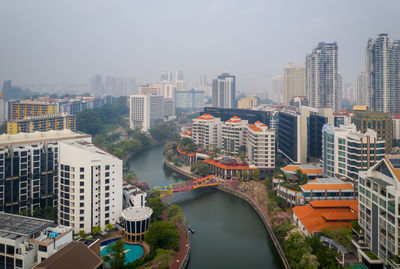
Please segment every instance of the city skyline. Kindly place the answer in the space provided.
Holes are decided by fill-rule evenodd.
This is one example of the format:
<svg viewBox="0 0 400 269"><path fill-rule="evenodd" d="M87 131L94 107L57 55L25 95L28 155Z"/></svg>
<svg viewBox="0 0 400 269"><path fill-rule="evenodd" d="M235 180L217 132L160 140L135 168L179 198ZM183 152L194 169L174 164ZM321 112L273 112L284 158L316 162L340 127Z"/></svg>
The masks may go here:
<svg viewBox="0 0 400 269"><path fill-rule="evenodd" d="M400 6L399 1L387 1L385 6L369 1L321 3L315 1L282 3L271 1L254 1L250 4L226 2L198 2L184 3L172 2L155 4L147 3L109 3L101 1L95 6L92 1L80 1L78 6L65 1L58 2L44 1L38 3L3 1L0 5L0 32L5 38L0 47L2 62L0 66L0 80L12 79L16 85L35 83L87 83L88 78L96 74L107 74L124 77L134 77L141 81L157 81L162 70L183 70L186 81L198 81L198 77L204 74L211 78L222 72L228 71L238 76L238 90L259 90L271 88L270 81L273 76L281 73L289 61L301 66L306 55L320 42L336 42L340 48L339 61L344 81L355 84L356 76L364 67L366 41L381 33L387 33L395 40L400 38L400 31L396 26L396 11ZM274 23L284 10L286 15L285 21L274 27ZM221 18L218 14L228 6L229 16ZM228 24L223 37L219 29ZM291 46L295 39L297 46ZM165 27L173 30L163 31ZM11 20L14 27L9 27Z"/></svg>

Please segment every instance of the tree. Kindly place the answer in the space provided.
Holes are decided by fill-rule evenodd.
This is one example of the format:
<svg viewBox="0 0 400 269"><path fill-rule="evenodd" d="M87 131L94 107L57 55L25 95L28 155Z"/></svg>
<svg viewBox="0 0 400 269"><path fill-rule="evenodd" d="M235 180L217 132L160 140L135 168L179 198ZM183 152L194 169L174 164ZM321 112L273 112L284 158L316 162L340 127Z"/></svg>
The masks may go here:
<svg viewBox="0 0 400 269"><path fill-rule="evenodd" d="M210 169L206 163L200 160L197 160L192 166L192 170L195 174L199 174L202 177L206 176L210 174Z"/></svg>
<svg viewBox="0 0 400 269"><path fill-rule="evenodd" d="M110 223L109 222L106 226L106 230L112 230L114 228L112 224Z"/></svg>
<svg viewBox="0 0 400 269"><path fill-rule="evenodd" d="M346 227L345 227L329 226L331 227L324 228L322 231L323 234L328 237L332 239L343 246L348 249L352 249L351 239L352 241L352 230Z"/></svg>
<svg viewBox="0 0 400 269"><path fill-rule="evenodd" d="M33 217L40 218L42 215L42 211L41 206L40 208L39 206L35 208L33 212Z"/></svg>
<svg viewBox="0 0 400 269"><path fill-rule="evenodd" d="M28 216L28 212L27 209L25 209L19 213L20 215L24 216Z"/></svg>
<svg viewBox="0 0 400 269"><path fill-rule="evenodd" d="M159 221L151 224L145 235L145 240L153 249L157 249L161 248L165 249L169 248L170 249L174 249L178 247L179 239L179 234L174 223L169 222L165 222Z"/></svg>
<svg viewBox="0 0 400 269"><path fill-rule="evenodd" d="M310 236L306 238L306 240L311 249L312 254L316 256L320 266L320 268L340 268L337 262L336 263L335 255L328 247L321 242L317 236Z"/></svg>
<svg viewBox="0 0 400 269"><path fill-rule="evenodd" d="M114 244L109 246L111 254L106 256L102 259L110 265L110 267L114 269L119 269L127 267L124 265L125 261L125 257L126 257L124 245L123 241L119 240Z"/></svg>
<svg viewBox="0 0 400 269"><path fill-rule="evenodd" d="M85 238L85 234L84 230L80 230L78 233L78 234L80 237L81 238Z"/></svg>
<svg viewBox="0 0 400 269"><path fill-rule="evenodd" d="M160 219L160 215L161 215L164 209L164 205L160 197L149 197L147 200L147 206L151 208L152 208L153 212L152 218L153 220L157 220Z"/></svg>
<svg viewBox="0 0 400 269"><path fill-rule="evenodd" d="M94 226L92 230L92 234L94 235L98 234L102 232L100 226Z"/></svg>
<svg viewBox="0 0 400 269"><path fill-rule="evenodd" d="M256 180L260 180L261 178L261 174L259 169L255 169L257 170L253 170L251 173L251 175L252 179Z"/></svg>
<svg viewBox="0 0 400 269"><path fill-rule="evenodd" d="M168 217L169 219L176 216L180 216L182 215L182 211L180 207L178 205L174 204L172 204L168 209Z"/></svg>

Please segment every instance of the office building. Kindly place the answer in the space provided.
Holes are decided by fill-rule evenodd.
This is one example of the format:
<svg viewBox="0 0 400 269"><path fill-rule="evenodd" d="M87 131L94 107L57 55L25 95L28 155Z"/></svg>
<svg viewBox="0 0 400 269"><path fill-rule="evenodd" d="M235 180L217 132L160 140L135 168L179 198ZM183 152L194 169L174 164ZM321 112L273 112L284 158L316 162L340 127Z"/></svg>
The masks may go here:
<svg viewBox="0 0 400 269"><path fill-rule="evenodd" d="M387 113L381 112L377 112L365 111L366 108L360 107L355 106L352 118L352 123L354 123L358 131L360 131L363 133L367 131L367 129L371 129L377 132L378 139L385 140L386 150L387 154L391 153L392 147L392 143L393 135L392 137L393 127L392 119Z"/></svg>
<svg viewBox="0 0 400 269"><path fill-rule="evenodd" d="M57 206L58 176L59 148L59 141L81 139L91 141L91 135L74 133L68 129L61 131L55 131L28 133L21 133L13 135L4 134L0 136L0 211L16 214L26 210L28 214L32 214L35 208L39 207L43 208L47 206L53 207Z"/></svg>
<svg viewBox="0 0 400 269"><path fill-rule="evenodd" d="M147 84L145 85L140 85L139 88L139 95L163 95L163 91L162 84Z"/></svg>
<svg viewBox="0 0 400 269"><path fill-rule="evenodd" d="M393 113L400 113L400 40L390 41L388 34L379 34L376 39L369 39L366 50L366 60L367 90L367 104L371 110L375 111Z"/></svg>
<svg viewBox="0 0 400 269"><path fill-rule="evenodd" d="M194 111L203 109L205 105L205 94L203 90L197 90L193 88L189 90L185 90L177 91L175 93L175 107L178 109Z"/></svg>
<svg viewBox="0 0 400 269"><path fill-rule="evenodd" d="M393 259L399 250L399 226L398 221L400 217L398 206L398 202L400 197L400 159L397 157L383 159L373 167L368 170L359 173L358 192L359 209L358 220L361 230L360 234L363 235L362 241L357 243L367 247L361 248L358 245L358 254L363 257L366 257L366 252L371 251L387 265L391 265L386 268L397 268L393 263Z"/></svg>
<svg viewBox="0 0 400 269"><path fill-rule="evenodd" d="M176 80L174 81L183 81L184 80L184 76L182 71L180 70L179 69L176 73Z"/></svg>
<svg viewBox="0 0 400 269"><path fill-rule="evenodd" d="M21 120L29 116L34 116L50 114L58 114L58 109L57 104L44 101L36 101L25 100L21 101L8 101L8 116L9 116L8 120Z"/></svg>
<svg viewBox="0 0 400 269"><path fill-rule="evenodd" d="M241 109L249 109L258 105L259 105L260 101L260 98L257 96L248 96L243 98L238 101L238 108Z"/></svg>
<svg viewBox="0 0 400 269"><path fill-rule="evenodd" d="M290 99L289 104L291 106L299 108L303 106L308 106L308 101L307 97L303 96L295 96Z"/></svg>
<svg viewBox="0 0 400 269"><path fill-rule="evenodd" d="M221 73L217 78L213 80L212 85L212 96L213 102L212 100L213 107L228 108L235 108L236 106L235 102L236 92L236 78L234 75L227 73Z"/></svg>
<svg viewBox="0 0 400 269"><path fill-rule="evenodd" d="M246 131L248 123L247 121L243 120L236 116L235 116L230 119L226 121L222 124L222 149L227 152L239 153L239 147L246 145Z"/></svg>
<svg viewBox="0 0 400 269"><path fill-rule="evenodd" d="M356 105L359 105L364 106L368 104L367 99L367 93L368 89L367 82L367 74L365 70L364 69L361 73L357 74L356 89Z"/></svg>
<svg viewBox="0 0 400 269"><path fill-rule="evenodd" d="M303 164L321 158L322 133L322 128L325 123L333 123L333 114L331 108L316 108L303 106L299 109L288 107L279 113L278 129L278 150L293 163L298 164Z"/></svg>
<svg viewBox="0 0 400 269"><path fill-rule="evenodd" d="M68 130L76 131L76 115L71 115L64 113L59 114L50 114L35 116L28 116L21 120L7 121L7 134L16 134L21 132L26 133L32 133L36 131L45 132L44 131L70 129Z"/></svg>
<svg viewBox="0 0 400 269"><path fill-rule="evenodd" d="M59 184L58 223L63 225L72 227L76 233L82 230L86 233L90 233L95 226L99 226L103 231L108 223L113 224L118 221L122 210L122 179L123 165L121 160L97 147L89 142L82 140L76 141L66 141L60 142L59 149Z"/></svg>
<svg viewBox="0 0 400 269"><path fill-rule="evenodd" d="M212 149L213 147L222 148L222 123L220 118L216 118L209 114L204 114L193 120L192 138L194 143L204 148L208 147Z"/></svg>
<svg viewBox="0 0 400 269"><path fill-rule="evenodd" d="M272 79L272 86L271 93L269 98L274 102L278 104L282 104L283 102L283 83L281 75L275 75Z"/></svg>
<svg viewBox="0 0 400 269"><path fill-rule="evenodd" d="M292 64L294 63L289 63L287 67L284 68L283 87L283 104L288 105L292 97L301 96L306 96L305 83L305 64L302 66L296 66Z"/></svg>
<svg viewBox="0 0 400 269"><path fill-rule="evenodd" d="M179 80L175 81L175 87L177 91L180 91L185 89L185 82L182 80Z"/></svg>
<svg viewBox="0 0 400 269"><path fill-rule="evenodd" d="M247 136L246 141L247 152L246 156L248 161L250 165L253 165L262 171L266 171L273 172L275 168L275 132L271 130L264 124L260 122L256 122L255 124L250 124L247 126L246 135Z"/></svg>
<svg viewBox="0 0 400 269"><path fill-rule="evenodd" d="M130 112L129 116L130 124L130 128L134 129L138 128L145 132L149 131L150 128L163 120L163 115L164 111L163 104L163 97L158 95L131 95L129 99Z"/></svg>
<svg viewBox="0 0 400 269"><path fill-rule="evenodd" d="M312 52L311 54L306 57L306 94L309 101L309 105L316 108L325 107L331 108L335 111L341 110L340 104L341 100L339 100L339 87L338 82L339 78L338 67L338 47L336 43L329 43L321 42Z"/></svg>
<svg viewBox="0 0 400 269"><path fill-rule="evenodd" d="M67 244L73 241L73 233L71 228L56 224L52 221L24 216L14 214L0 213L0 268L31 268L55 254Z"/></svg>
<svg viewBox="0 0 400 269"><path fill-rule="evenodd" d="M165 98L170 98L174 100L175 98L175 86L169 81L164 81L161 83L162 89L162 96Z"/></svg>
<svg viewBox="0 0 400 269"><path fill-rule="evenodd" d="M323 126L322 139L322 159L324 174L331 177L337 177L354 181L358 180L358 172L367 170L381 160L385 155L385 141L378 139L376 132L370 129L363 133L356 130L356 126L353 124L336 127L332 124L327 124Z"/></svg>
<svg viewBox="0 0 400 269"><path fill-rule="evenodd" d="M117 97L122 96L127 96L138 93L137 92L136 87L137 87L136 83L136 79L132 77L121 77L107 76L105 79L105 87L104 94L110 94Z"/></svg>

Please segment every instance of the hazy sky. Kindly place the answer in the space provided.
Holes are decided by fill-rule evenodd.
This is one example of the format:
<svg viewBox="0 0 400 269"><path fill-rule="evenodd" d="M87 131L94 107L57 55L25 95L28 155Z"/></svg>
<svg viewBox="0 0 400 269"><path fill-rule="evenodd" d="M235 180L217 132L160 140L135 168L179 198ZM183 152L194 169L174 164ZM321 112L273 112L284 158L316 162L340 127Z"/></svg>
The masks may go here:
<svg viewBox="0 0 400 269"><path fill-rule="evenodd" d="M282 69L290 61L300 65L318 43L337 41L339 48L339 67L346 83L355 81L355 75L364 67L364 51L367 40L382 32L388 33L391 39L400 39L400 0L337 0L333 1L315 0L234 1L178 0L37 0L0 0L0 80L11 79L17 84L75 82L87 82L89 77L96 74L136 77L139 82L159 80L161 71L182 69L186 80L198 81L200 75L205 74L209 80L222 71L230 71L237 75L238 84L241 89L253 90L270 84L269 80L273 75L282 73Z"/></svg>

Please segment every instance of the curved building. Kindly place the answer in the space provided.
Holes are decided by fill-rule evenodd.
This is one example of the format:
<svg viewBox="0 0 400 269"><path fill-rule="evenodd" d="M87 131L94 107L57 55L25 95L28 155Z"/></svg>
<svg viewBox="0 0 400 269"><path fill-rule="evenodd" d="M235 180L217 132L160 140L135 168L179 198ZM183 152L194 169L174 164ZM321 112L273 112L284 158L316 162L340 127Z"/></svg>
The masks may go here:
<svg viewBox="0 0 400 269"><path fill-rule="evenodd" d="M144 235L148 228L150 223L150 219L153 212L151 208L145 206L143 207L131 207L126 209L122 211L122 216L124 223L123 239L128 242L137 243L143 241Z"/></svg>

